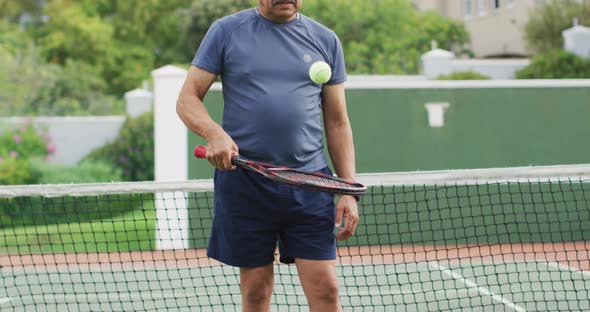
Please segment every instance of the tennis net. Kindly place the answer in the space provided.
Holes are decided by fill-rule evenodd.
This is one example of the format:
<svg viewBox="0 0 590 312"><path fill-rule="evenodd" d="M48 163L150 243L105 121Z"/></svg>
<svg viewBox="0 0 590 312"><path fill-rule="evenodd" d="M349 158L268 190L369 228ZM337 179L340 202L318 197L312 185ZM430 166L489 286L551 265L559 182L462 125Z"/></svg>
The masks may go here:
<svg viewBox="0 0 590 312"><path fill-rule="evenodd" d="M359 175L359 180L369 186L369 193L359 202L360 222L354 237L338 243L338 270L341 300L345 311L590 311L590 165L558 166ZM176 183L153 182L12 186L0 186L0 311L240 311L239 271L207 258L205 250L213 213L212 180L201 180ZM294 266L276 264L272 311L308 311L306 301Z"/></svg>

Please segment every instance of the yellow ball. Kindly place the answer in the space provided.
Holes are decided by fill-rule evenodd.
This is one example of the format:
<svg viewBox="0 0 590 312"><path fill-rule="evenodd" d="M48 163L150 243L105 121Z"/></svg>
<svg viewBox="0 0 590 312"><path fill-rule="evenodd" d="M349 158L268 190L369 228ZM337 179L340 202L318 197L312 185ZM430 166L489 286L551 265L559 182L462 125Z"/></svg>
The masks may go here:
<svg viewBox="0 0 590 312"><path fill-rule="evenodd" d="M330 65L325 62L321 61L317 61L310 66L309 73L310 79L316 83L321 84L328 82L330 79L332 74Z"/></svg>

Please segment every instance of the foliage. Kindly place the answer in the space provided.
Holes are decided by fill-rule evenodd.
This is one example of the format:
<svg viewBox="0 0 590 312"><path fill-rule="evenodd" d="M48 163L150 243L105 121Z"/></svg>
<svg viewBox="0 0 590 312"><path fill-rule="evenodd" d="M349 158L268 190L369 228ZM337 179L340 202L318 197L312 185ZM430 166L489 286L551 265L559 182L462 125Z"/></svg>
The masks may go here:
<svg viewBox="0 0 590 312"><path fill-rule="evenodd" d="M39 51L30 37L16 26L0 22L0 65L2 69L0 72L0 115L23 115L30 110L30 106L38 95L51 88L55 76L58 69L56 66L44 63Z"/></svg>
<svg viewBox="0 0 590 312"><path fill-rule="evenodd" d="M46 133L38 131L30 121L28 121L16 129L5 129L0 135L0 157L10 157L27 159L35 156L44 157L54 152L55 148L51 143L49 137Z"/></svg>
<svg viewBox="0 0 590 312"><path fill-rule="evenodd" d="M28 122L15 129L5 128L0 135L0 185L27 184L35 182L35 176L28 160L32 157L45 157L55 151L55 147L51 143L49 138L46 133L40 132L29 122Z"/></svg>
<svg viewBox="0 0 590 312"><path fill-rule="evenodd" d="M108 115L120 113L124 111L122 100L106 94L108 86L97 67L83 61L78 61L71 59L66 60L64 65L45 63L40 50L26 32L7 24L0 23L0 64L4 68L0 73L0 114L5 116L14 115Z"/></svg>
<svg viewBox="0 0 590 312"><path fill-rule="evenodd" d="M108 21L114 27L114 37L117 41L125 43L129 46L140 48L151 54L153 63L145 63L147 70L180 61L186 62L182 54L177 52L180 43L184 43L184 24L187 10L192 3L204 1L181 0L122 1L104 0L80 0L81 6L89 15L97 15Z"/></svg>
<svg viewBox="0 0 590 312"><path fill-rule="evenodd" d="M414 73L418 72L420 55L429 50L432 40L436 40L440 47L454 50L456 46L462 46L468 39L468 34L461 23L444 18L432 12L419 13L408 0L361 1L339 0L310 0L303 3L302 12L333 30L338 34L344 49L348 72L359 74L391 74Z"/></svg>
<svg viewBox="0 0 590 312"><path fill-rule="evenodd" d="M31 159L32 170L38 177L35 182L39 184L79 183L86 183L107 182L122 181L122 173L120 168L114 168L111 164L99 161L95 161L85 160L74 166L61 165L48 163L40 158Z"/></svg>
<svg viewBox="0 0 590 312"><path fill-rule="evenodd" d="M122 100L118 99L114 96L105 94L107 87L105 80L101 78L95 67L84 62L69 59L64 66L57 67L54 72L55 74L51 85L41 91L28 107L25 113L34 114L58 116L69 115L105 115L120 114L124 112L124 105Z"/></svg>
<svg viewBox="0 0 590 312"><path fill-rule="evenodd" d="M45 57L52 63L65 64L66 59L96 60L99 65L108 55L113 42L113 25L103 21L100 17L88 15L79 5L63 0L50 1L44 10L48 17L48 22L43 24L43 31L39 39L39 43L43 48Z"/></svg>
<svg viewBox="0 0 590 312"><path fill-rule="evenodd" d="M34 182L34 178L32 172L31 165L27 159L18 158L13 156L4 157L0 156L0 185L12 185L29 184Z"/></svg>
<svg viewBox="0 0 590 312"><path fill-rule="evenodd" d="M136 88L141 85L144 80L148 78L151 70L153 70L154 62L154 56L153 52L140 45L130 43L117 40L115 40L112 45L109 57L103 64L103 70L102 75L105 80L110 82L106 91L111 94L122 94Z"/></svg>
<svg viewBox="0 0 590 312"><path fill-rule="evenodd" d="M463 72L454 72L450 74L446 75L441 75L436 79L439 80L488 80L491 78L487 76L473 71L465 71Z"/></svg>
<svg viewBox="0 0 590 312"><path fill-rule="evenodd" d="M124 93L141 85L144 80L149 79L151 70L166 64L188 64L192 58L203 37L214 20L238 11L256 6L257 0L161 0L139 1L89 0L32 0L14 1L0 0L1 15L5 17L0 23L0 99L0 115L19 115L42 114L50 115L115 114L124 111L120 99ZM431 40L436 40L440 46L460 54L468 36L462 24L442 17L433 12L418 13L409 0L356 1L352 0L305 0L301 12L332 29L340 36L350 74L409 74L418 72L419 55L430 49Z"/></svg>
<svg viewBox="0 0 590 312"><path fill-rule="evenodd" d="M0 20L0 48L4 49L8 53L14 55L23 50L26 50L29 46L33 44L33 38L27 33L21 30L17 24L10 23L5 20Z"/></svg>
<svg viewBox="0 0 590 312"><path fill-rule="evenodd" d="M153 112L147 112L136 118L128 118L126 122L122 127L118 137L112 142L91 152L85 159L92 160L99 160L107 162L123 170L123 178L127 181L146 181L154 179L154 143Z"/></svg>
<svg viewBox="0 0 590 312"><path fill-rule="evenodd" d="M577 17L580 23L590 25L590 0L550 0L546 5L537 7L530 15L530 17L524 29L524 36L530 48L538 53L545 53L555 49L559 49L563 47L563 40L562 31L572 27L572 20Z"/></svg>
<svg viewBox="0 0 590 312"><path fill-rule="evenodd" d="M21 0L17 1L11 0L0 0L0 18L5 18L15 20L22 14L26 13L30 15L38 15L41 9L38 0Z"/></svg>
<svg viewBox="0 0 590 312"><path fill-rule="evenodd" d="M555 50L534 57L530 65L518 71L516 75L518 79L551 79L574 78L590 78L590 61L582 58L572 53L561 50Z"/></svg>
<svg viewBox="0 0 590 312"><path fill-rule="evenodd" d="M230 14L246 9L254 7L257 1L247 0L205 0L201 1L193 1L191 6L187 9L182 17L181 24L183 28L183 37L179 49L182 53L179 56L186 60L191 60L210 26L216 20ZM177 62L183 59L176 59ZM307 5L306 1L303 6Z"/></svg>

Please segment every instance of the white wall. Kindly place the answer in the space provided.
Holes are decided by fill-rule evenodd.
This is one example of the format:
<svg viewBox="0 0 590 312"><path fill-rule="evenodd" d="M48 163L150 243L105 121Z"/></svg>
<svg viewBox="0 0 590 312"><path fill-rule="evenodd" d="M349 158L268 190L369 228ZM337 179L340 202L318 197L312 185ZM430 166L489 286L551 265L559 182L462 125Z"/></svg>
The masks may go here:
<svg viewBox="0 0 590 312"><path fill-rule="evenodd" d="M55 145L56 149L55 153L50 157L49 162L59 164L74 165L91 151L113 140L118 136L120 128L126 120L126 116L94 116L74 117L69 116L65 117L35 117L31 118L19 117L0 118L0 125L6 124L11 127L16 127L30 120L34 125L40 129L47 130L51 138L51 143Z"/></svg>
<svg viewBox="0 0 590 312"><path fill-rule="evenodd" d="M527 59L501 59L463 60L459 59L451 62L451 65L453 72L459 72L472 71L480 73L490 77L492 79L514 79L517 71L529 65L531 60Z"/></svg>

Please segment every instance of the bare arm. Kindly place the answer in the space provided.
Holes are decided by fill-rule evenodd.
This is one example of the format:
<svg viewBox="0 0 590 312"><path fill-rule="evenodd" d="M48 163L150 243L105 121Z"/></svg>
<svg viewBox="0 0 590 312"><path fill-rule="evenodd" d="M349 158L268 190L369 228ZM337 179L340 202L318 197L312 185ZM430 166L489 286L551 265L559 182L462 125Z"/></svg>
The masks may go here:
<svg viewBox="0 0 590 312"><path fill-rule="evenodd" d="M356 175L355 164L355 155L351 127L346 108L344 88L343 84L325 85L323 91L323 111L325 128L329 153L337 175L345 179L354 180Z"/></svg>
<svg viewBox="0 0 590 312"><path fill-rule="evenodd" d="M354 181L356 175L354 146L353 142L352 131L346 107L344 84L337 84L335 85L324 85L323 90L323 113L328 149L336 174L340 177ZM345 195L340 197L337 203L336 226L340 226L343 218L347 219L345 227L338 232L337 239L345 239L353 235L358 223L358 209L355 197Z"/></svg>
<svg viewBox="0 0 590 312"><path fill-rule="evenodd" d="M207 158L211 164L220 169L232 169L231 158L232 153L238 153L237 146L219 124L212 120L203 102L204 97L218 76L200 68L192 66L182 87L177 101L176 110L180 118L189 129L198 135L202 137L208 142L207 149Z"/></svg>

